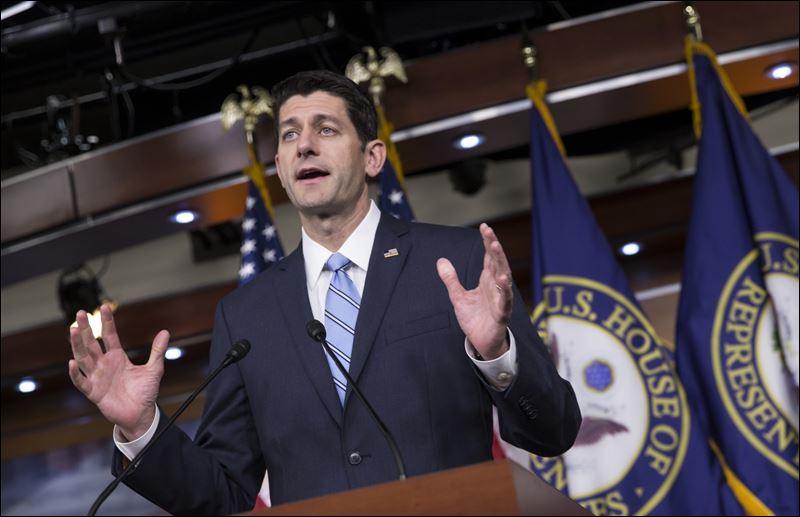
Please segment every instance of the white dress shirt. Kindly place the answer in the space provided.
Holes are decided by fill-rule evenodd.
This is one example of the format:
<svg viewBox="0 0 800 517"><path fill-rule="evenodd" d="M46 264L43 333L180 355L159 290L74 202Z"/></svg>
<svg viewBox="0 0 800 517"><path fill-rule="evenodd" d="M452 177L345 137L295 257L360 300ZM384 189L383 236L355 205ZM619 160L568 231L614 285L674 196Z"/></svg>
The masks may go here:
<svg viewBox="0 0 800 517"><path fill-rule="evenodd" d="M363 294L370 257L381 214L375 203L371 201L369 211L365 217L337 252L348 258L352 262L347 272L358 290L359 296ZM332 273L323 267L333 252L311 239L302 228L302 241L308 296L314 318L320 321L324 321L325 300L331 279ZM487 361L477 359L477 351L465 338L465 350L467 355L477 366L491 386L500 391L506 389L512 382L516 373L516 349L514 336L508 329L509 351L497 358ZM155 433L160 419L160 413L156 411L155 419L146 433L136 440L127 443L116 425L113 434L116 446L131 461L139 451L145 447Z"/></svg>

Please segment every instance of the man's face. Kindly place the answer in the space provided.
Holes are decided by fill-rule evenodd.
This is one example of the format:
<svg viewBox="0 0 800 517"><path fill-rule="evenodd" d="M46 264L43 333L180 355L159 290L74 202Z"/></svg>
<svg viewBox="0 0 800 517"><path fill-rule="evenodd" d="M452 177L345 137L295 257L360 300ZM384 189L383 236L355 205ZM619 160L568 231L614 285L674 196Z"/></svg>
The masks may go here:
<svg viewBox="0 0 800 517"><path fill-rule="evenodd" d="M327 217L346 213L354 207L362 196L366 199L366 186L365 175L376 176L380 169L375 170L369 152L371 145L362 151L357 132L347 113L345 102L342 98L323 92L315 92L307 96L296 95L288 99L282 106L279 113L278 150L276 157L276 166L282 185L294 206L303 214Z"/></svg>

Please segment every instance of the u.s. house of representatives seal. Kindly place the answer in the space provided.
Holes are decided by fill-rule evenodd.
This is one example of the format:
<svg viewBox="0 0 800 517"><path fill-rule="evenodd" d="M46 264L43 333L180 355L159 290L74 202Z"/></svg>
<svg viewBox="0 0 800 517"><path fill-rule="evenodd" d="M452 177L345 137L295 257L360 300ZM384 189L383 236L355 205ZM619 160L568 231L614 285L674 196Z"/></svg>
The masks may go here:
<svg viewBox="0 0 800 517"><path fill-rule="evenodd" d="M718 302L712 331L711 354L717 387L728 414L743 437L770 462L793 477L798 479L798 244L797 240L775 233L760 233L755 236L758 247L743 257L729 276Z"/></svg>
<svg viewBox="0 0 800 517"><path fill-rule="evenodd" d="M575 444L567 453L557 458L531 457L532 467L541 477L597 515L646 514L658 504L669 490L682 466L689 440L690 420L684 391L678 382L652 327L636 306L614 289L589 279L567 276L545 276L544 299L534 310L532 319L548 344L560 374L573 385L583 416L583 422Z"/></svg>

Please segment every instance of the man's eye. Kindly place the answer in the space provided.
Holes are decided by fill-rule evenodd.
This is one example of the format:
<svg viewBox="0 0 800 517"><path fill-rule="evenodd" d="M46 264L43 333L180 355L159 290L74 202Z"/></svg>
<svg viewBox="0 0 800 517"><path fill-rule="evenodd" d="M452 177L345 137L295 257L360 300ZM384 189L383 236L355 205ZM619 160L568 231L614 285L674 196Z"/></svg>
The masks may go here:
<svg viewBox="0 0 800 517"><path fill-rule="evenodd" d="M295 138L297 133L294 131L288 131L283 134L283 140L286 141L291 140Z"/></svg>
<svg viewBox="0 0 800 517"><path fill-rule="evenodd" d="M321 133L324 135L333 135L335 132L336 131L332 128L328 127L324 127L323 129L322 127Z"/></svg>

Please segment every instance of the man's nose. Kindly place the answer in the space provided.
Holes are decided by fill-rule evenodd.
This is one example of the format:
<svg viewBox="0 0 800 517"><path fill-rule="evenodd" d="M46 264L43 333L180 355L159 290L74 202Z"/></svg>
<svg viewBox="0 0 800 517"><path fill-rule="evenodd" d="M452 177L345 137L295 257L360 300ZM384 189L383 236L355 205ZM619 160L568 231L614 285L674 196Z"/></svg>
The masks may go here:
<svg viewBox="0 0 800 517"><path fill-rule="evenodd" d="M317 154L316 148L317 144L315 136L313 131L304 131L298 136L297 149L298 157Z"/></svg>

